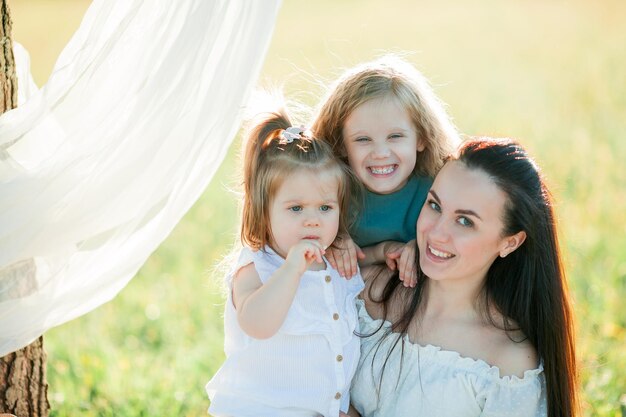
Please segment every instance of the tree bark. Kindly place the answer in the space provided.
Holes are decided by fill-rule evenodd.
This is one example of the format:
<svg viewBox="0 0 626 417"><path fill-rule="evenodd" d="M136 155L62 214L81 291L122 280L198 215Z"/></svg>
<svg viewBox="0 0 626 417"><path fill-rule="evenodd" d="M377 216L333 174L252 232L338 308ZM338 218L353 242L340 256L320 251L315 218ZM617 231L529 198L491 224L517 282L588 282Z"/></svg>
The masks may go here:
<svg viewBox="0 0 626 417"><path fill-rule="evenodd" d="M30 345L20 350L0 358L0 413L11 413L19 417L48 417L50 406L47 398L46 363L46 354L43 347L43 337L41 337ZM0 114L17 106L17 80L12 46L10 14L6 0L0 0Z"/></svg>
<svg viewBox="0 0 626 417"><path fill-rule="evenodd" d="M17 106L17 83L12 46L11 29L12 24L8 7L6 0L0 0L0 16L1 20L0 31L0 93L2 93L0 97L0 114Z"/></svg>
<svg viewBox="0 0 626 417"><path fill-rule="evenodd" d="M46 365L46 356L43 346L43 337L41 337L32 344L18 351L12 353L0 359L0 412L12 413L18 417L48 417L50 407L47 398Z"/></svg>

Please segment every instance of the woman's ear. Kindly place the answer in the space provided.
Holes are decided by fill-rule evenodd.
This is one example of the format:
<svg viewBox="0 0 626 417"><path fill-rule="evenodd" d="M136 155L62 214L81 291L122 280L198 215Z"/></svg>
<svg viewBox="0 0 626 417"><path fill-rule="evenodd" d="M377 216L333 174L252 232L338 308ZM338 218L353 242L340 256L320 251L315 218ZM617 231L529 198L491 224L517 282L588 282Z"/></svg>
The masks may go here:
<svg viewBox="0 0 626 417"><path fill-rule="evenodd" d="M499 256L503 258L514 251L520 246L522 245L526 238L526 234L525 231L521 231L515 234L504 238L503 241L502 246L500 250Z"/></svg>

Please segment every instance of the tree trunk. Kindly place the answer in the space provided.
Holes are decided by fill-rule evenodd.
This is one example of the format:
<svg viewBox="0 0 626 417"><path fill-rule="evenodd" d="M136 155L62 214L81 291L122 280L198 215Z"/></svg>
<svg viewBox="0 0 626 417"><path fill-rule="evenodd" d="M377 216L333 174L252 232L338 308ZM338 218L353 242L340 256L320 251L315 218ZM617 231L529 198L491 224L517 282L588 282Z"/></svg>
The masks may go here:
<svg viewBox="0 0 626 417"><path fill-rule="evenodd" d="M0 412L12 413L19 417L48 417L50 407L47 398L46 365L46 356L43 346L43 337L41 337L32 344L18 351L12 353L0 359Z"/></svg>
<svg viewBox="0 0 626 417"><path fill-rule="evenodd" d="M43 346L43 337L41 337L30 345L16 352L0 358L0 413L11 413L19 417L48 417L50 407L47 397L46 366L46 356ZM10 14L6 0L0 0L0 114L17 106L17 81L12 46Z"/></svg>
<svg viewBox="0 0 626 417"><path fill-rule="evenodd" d="M13 56L11 32L11 27L12 23L10 19L10 14L6 0L0 0L0 19L1 17L0 33L0 114L17 106L17 82Z"/></svg>

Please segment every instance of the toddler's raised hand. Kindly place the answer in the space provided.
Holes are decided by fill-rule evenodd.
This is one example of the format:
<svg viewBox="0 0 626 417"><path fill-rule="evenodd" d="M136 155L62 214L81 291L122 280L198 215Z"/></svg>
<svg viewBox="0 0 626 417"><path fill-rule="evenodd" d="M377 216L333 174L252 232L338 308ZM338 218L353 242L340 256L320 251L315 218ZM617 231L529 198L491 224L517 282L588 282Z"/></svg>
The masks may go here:
<svg viewBox="0 0 626 417"><path fill-rule="evenodd" d="M285 262L290 265L301 275L306 271L307 267L314 262L323 263L323 256L325 252L319 241L304 239L299 242L290 248Z"/></svg>
<svg viewBox="0 0 626 417"><path fill-rule="evenodd" d="M416 258L416 240L412 240L400 247L391 249L390 251L386 253L386 264L393 270L398 270L400 279L403 283L405 287L415 287L417 281Z"/></svg>
<svg viewBox="0 0 626 417"><path fill-rule="evenodd" d="M358 259L364 259L365 255L358 245L347 235L337 236L333 245L326 249L326 257L331 265L338 271L341 276L349 279L356 275L358 268Z"/></svg>

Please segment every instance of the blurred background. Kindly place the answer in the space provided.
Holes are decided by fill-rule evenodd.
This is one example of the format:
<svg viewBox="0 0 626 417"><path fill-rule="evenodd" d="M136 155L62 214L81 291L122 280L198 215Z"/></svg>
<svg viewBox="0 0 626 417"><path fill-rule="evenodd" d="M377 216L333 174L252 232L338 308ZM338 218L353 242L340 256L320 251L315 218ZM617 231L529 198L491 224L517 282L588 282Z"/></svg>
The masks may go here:
<svg viewBox="0 0 626 417"><path fill-rule="evenodd" d="M286 95L314 107L326 87L343 69L389 52L401 53L424 73L447 106L460 131L469 135L509 136L521 140L543 169L556 200L566 261L578 322L578 345L582 368L581 381L586 416L626 416L626 309L622 306L626 295L626 149L626 3L616 0L549 0L443 0L436 2L409 0L376 1L372 0L284 0L259 85L283 85ZM203 387L223 361L221 273L214 268L228 252L237 232L237 201L234 193L239 137L207 191L126 288L114 300L89 314L45 333L52 416L207 416L208 400ZM90 2L85 0L9 0L13 18L14 38L30 51L35 79L40 86L46 82L58 54L74 32Z"/></svg>

